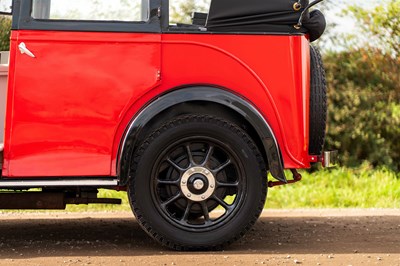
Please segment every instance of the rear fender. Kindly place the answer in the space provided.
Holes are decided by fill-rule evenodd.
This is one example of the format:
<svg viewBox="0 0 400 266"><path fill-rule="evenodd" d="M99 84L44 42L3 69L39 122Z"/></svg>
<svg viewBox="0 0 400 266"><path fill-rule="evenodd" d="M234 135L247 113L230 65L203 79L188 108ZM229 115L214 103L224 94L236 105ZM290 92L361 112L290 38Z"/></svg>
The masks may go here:
<svg viewBox="0 0 400 266"><path fill-rule="evenodd" d="M202 101L216 103L226 107L237 113L245 119L251 124L261 139L265 153L267 156L269 166L269 170L273 177L283 182L287 181L284 173L278 144L271 128L267 122L259 112L248 102L242 98L227 91L222 89L204 86L194 87L179 89L166 94L156 99L140 112L130 123L124 135L123 140L120 145L119 154L117 165L117 169L121 185L126 185L129 179L129 163L134 152L137 140L146 124L163 111L178 104L194 101Z"/></svg>

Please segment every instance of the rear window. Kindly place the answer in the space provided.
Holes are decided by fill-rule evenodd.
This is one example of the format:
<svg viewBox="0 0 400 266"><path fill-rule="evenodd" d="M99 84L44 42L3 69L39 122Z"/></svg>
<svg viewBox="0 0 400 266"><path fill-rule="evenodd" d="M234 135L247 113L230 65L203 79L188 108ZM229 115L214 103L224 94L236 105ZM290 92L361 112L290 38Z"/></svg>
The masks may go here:
<svg viewBox="0 0 400 266"><path fill-rule="evenodd" d="M93 21L126 21L130 22L147 21L149 17L148 2L150 0L33 0L32 11L31 15L34 19L55 20Z"/></svg>
<svg viewBox="0 0 400 266"><path fill-rule="evenodd" d="M208 13L209 8L211 0L170 0L169 13L170 15L169 20L170 24L174 25L179 24L192 24L192 16L194 12L203 13Z"/></svg>

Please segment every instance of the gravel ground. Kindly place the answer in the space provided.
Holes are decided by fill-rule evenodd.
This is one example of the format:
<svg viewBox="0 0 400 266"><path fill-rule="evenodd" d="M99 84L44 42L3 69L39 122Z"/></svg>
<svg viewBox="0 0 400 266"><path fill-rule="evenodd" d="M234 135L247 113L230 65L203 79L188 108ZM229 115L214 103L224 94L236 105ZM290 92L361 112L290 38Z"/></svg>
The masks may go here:
<svg viewBox="0 0 400 266"><path fill-rule="evenodd" d="M345 209L341 210L266 210L252 230L246 236L222 252L174 252L161 247L144 233L134 219L132 214L127 212L77 213L54 212L48 213L0 213L0 265L7 265L167 265L296 265L400 265L400 210L362 210Z"/></svg>

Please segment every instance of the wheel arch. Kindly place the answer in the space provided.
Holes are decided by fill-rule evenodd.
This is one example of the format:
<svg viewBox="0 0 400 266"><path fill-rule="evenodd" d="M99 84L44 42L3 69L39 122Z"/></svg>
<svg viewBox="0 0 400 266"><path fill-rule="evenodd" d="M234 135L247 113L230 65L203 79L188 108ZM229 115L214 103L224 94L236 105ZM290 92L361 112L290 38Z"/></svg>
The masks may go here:
<svg viewBox="0 0 400 266"><path fill-rule="evenodd" d="M210 114L221 115L235 121L239 119L249 127L251 137L256 141L258 145L262 144L263 149L261 151L265 158L272 176L281 181L286 182L279 146L271 128L268 123L255 107L246 100L225 89L201 85L176 89L157 98L150 103L137 115L132 119L127 128L120 143L117 165L117 173L120 179L120 185L125 186L130 178L129 169L129 163L134 152L135 147L143 135L158 122L164 121L166 117L182 114L182 110L193 110L193 103L198 109L203 104L211 104L216 108L203 108L203 110Z"/></svg>

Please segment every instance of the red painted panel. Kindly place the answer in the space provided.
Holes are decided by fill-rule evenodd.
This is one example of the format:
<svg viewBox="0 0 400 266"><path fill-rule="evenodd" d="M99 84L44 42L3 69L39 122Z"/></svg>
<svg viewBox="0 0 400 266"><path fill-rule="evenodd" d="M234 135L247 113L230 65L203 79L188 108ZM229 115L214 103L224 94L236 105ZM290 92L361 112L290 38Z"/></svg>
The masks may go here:
<svg viewBox="0 0 400 266"><path fill-rule="evenodd" d="M113 173L116 172L117 157L120 140L123 136L127 124L144 105L161 94L174 89L197 84L207 84L224 88L246 99L256 107L270 125L276 137L282 153L285 168L309 168L308 143L309 79L309 44L307 38L303 36L234 35L182 34L164 34L162 38L162 81L161 85L148 92L135 102L126 113L115 136L112 161Z"/></svg>
<svg viewBox="0 0 400 266"><path fill-rule="evenodd" d="M303 36L229 35L171 35L163 35L163 57L162 61L163 77L162 87L166 89L179 86L183 84L211 84L224 87L247 99L262 113L272 128L280 146L286 168L303 168L309 166L308 153L308 129L309 71L308 67L309 53L308 40Z"/></svg>
<svg viewBox="0 0 400 266"><path fill-rule="evenodd" d="M3 175L11 177L36 176L104 176L111 175L111 161L114 136L126 110L147 91L156 86L159 82L157 76L160 66L160 34L54 32L48 31L19 31L12 34L11 80L7 107L5 160ZM16 48L22 41L37 58L32 58L18 52Z"/></svg>
<svg viewBox="0 0 400 266"><path fill-rule="evenodd" d="M246 99L256 107L270 125L278 141L286 168L303 168L309 166L308 147L309 50L307 38L300 36L176 34L87 33L71 32L21 31L12 33L10 76L6 124L5 162L3 166L3 175L11 177L36 176L83 176L116 175L117 157L120 143L127 126L137 112L159 95L176 88L192 84L208 84L225 88ZM35 54L36 58L31 58L18 52L16 46L22 42ZM161 68L161 81L156 77Z"/></svg>

